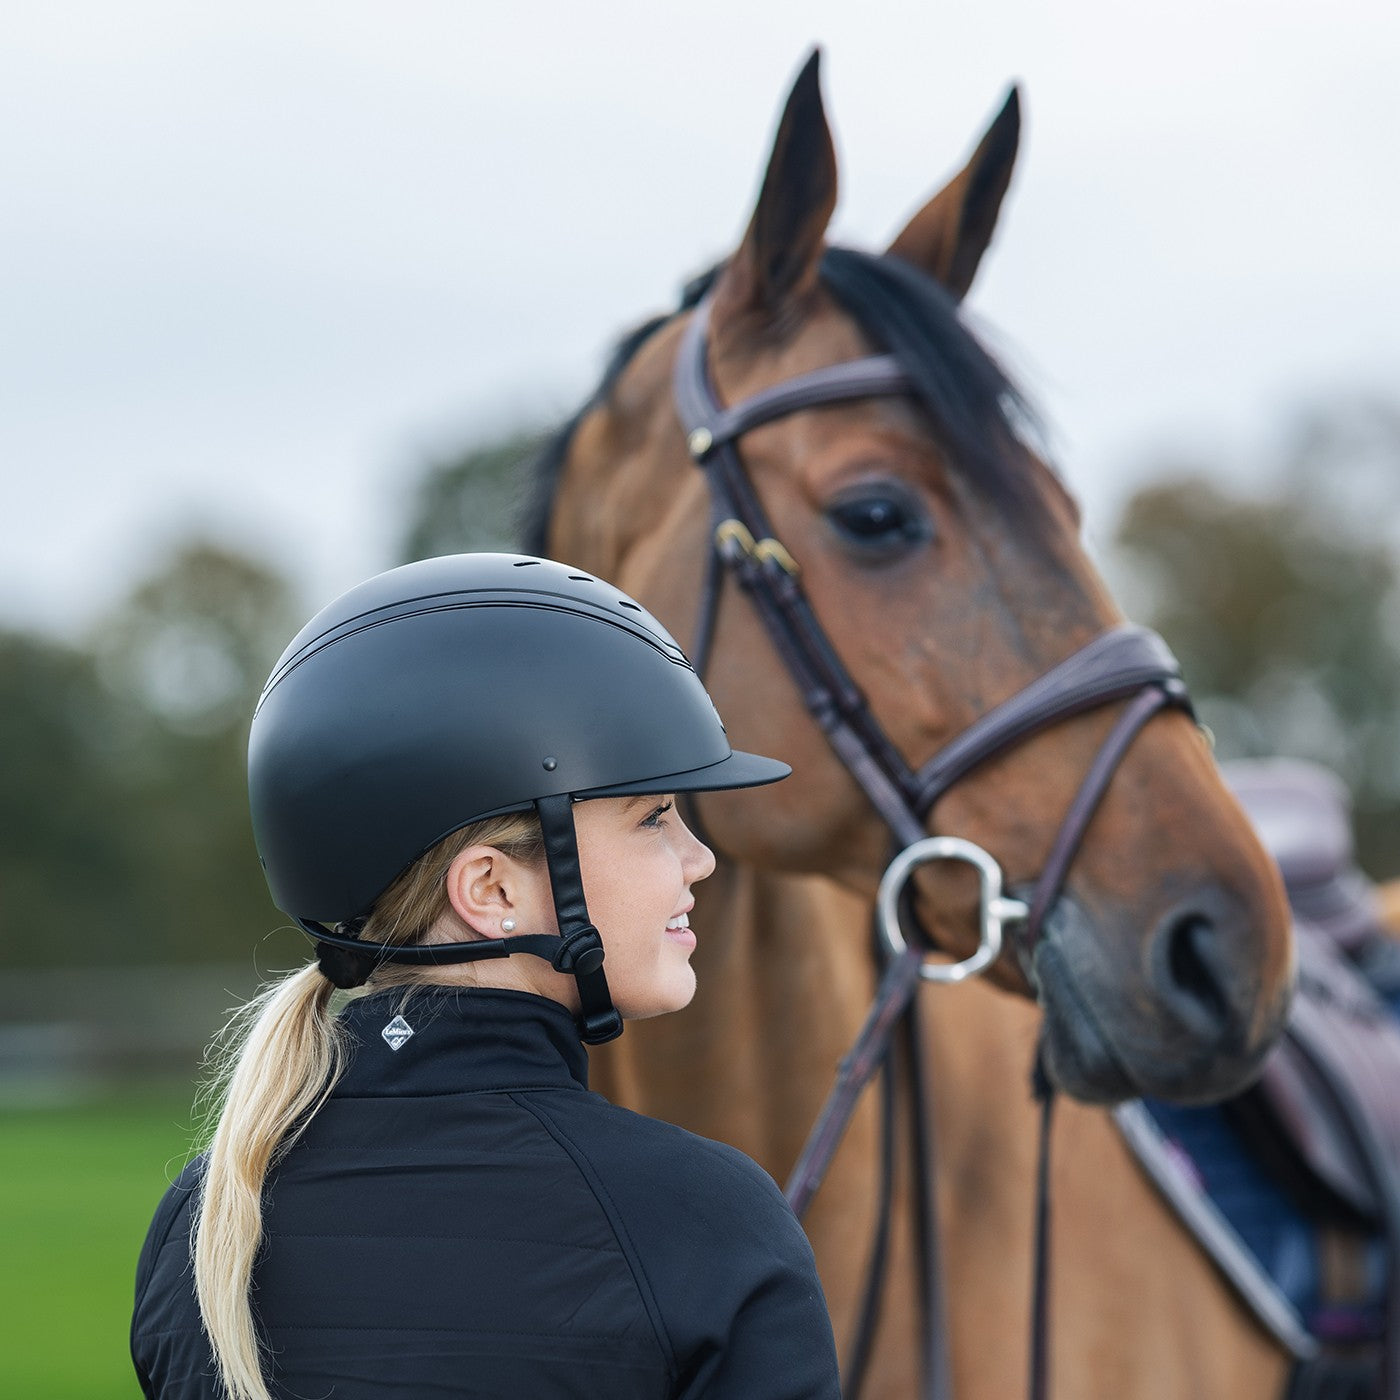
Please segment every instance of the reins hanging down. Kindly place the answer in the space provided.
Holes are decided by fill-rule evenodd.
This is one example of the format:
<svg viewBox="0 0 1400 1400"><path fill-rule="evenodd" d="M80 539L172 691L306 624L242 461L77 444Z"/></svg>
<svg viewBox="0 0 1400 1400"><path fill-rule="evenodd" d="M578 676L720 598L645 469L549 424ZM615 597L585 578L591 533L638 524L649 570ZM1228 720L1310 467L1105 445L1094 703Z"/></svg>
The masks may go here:
<svg viewBox="0 0 1400 1400"><path fill-rule="evenodd" d="M791 413L853 399L914 393L913 382L894 355L880 355L821 369L763 390L734 406L721 407L707 373L709 300L698 305L682 336L673 374L675 404L691 455L705 474L711 502L711 542L693 648L695 667L703 676L725 574L731 574L749 598L813 719L894 835L898 849L881 885L880 928L887 963L877 996L788 1184L788 1197L800 1215L819 1185L861 1092L877 1069L890 1066L890 1043L897 1025L917 1039L917 987L920 980L955 982L981 971L1000 954L1004 924L1022 924L1019 953L1026 964L1097 808L1132 741L1153 716L1168 706L1190 711L1190 701L1176 660L1159 635L1127 625L1107 631L972 724L915 771L892 744L834 649L802 588L799 565L777 538L744 469L737 445L745 431ZM994 857L968 841L927 835L927 817L941 795L979 764L1053 723L1123 699L1129 702L1101 746L1062 821L1028 904L1002 896L1002 872ZM899 928L898 906L905 884L919 864L950 859L974 864L981 879L980 941L977 953L959 963L926 963L923 944L906 942ZM925 1308L925 1396L932 1400L951 1397L935 1223L928 1206L920 1212ZM1037 1234L1037 1281L1032 1323L1032 1397L1044 1400L1048 1383L1044 1253L1048 1231L1048 1196L1045 1189L1051 1099L1044 1100ZM872 1271L852 1354L866 1355L875 1323L880 1278ZM915 1101L916 1139L932 1140L922 1095ZM856 1365L847 1392L854 1396L862 1367ZM926 1203L932 1201L931 1181L924 1181Z"/></svg>

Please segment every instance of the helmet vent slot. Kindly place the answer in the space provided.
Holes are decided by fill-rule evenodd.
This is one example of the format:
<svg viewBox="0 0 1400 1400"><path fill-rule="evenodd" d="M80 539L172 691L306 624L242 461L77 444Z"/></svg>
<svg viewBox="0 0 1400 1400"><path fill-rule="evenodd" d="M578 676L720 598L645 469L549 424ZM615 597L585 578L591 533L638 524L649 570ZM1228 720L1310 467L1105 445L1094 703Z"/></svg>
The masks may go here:
<svg viewBox="0 0 1400 1400"><path fill-rule="evenodd" d="M524 560L516 561L512 566L516 568L533 567L538 566L541 561L530 559L532 560Z"/></svg>

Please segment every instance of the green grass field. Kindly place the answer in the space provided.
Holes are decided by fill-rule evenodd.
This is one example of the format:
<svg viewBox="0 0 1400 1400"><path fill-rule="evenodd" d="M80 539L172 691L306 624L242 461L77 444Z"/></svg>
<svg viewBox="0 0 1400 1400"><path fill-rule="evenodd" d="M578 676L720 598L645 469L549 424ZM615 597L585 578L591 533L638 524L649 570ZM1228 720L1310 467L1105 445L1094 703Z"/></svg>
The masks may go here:
<svg viewBox="0 0 1400 1400"><path fill-rule="evenodd" d="M147 1225L165 1185L184 1163L189 1141L189 1097L146 1095L110 1099L90 1106L0 1111L0 1329L0 1396L40 1400L140 1400L127 1350L135 1264Z"/></svg>

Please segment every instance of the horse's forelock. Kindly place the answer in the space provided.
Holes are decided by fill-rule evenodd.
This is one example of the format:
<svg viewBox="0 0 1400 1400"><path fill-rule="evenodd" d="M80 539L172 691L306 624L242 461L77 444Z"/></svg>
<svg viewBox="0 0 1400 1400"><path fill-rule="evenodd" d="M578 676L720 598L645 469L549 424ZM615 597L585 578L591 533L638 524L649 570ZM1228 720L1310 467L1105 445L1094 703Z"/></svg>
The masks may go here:
<svg viewBox="0 0 1400 1400"><path fill-rule="evenodd" d="M1026 523L1038 498L1026 459L1027 437L1040 438L1038 415L1004 370L965 325L959 313L959 303L932 278L902 259L835 247L827 250L822 269L823 283L879 349L894 354L914 381L917 398L928 414L935 436L955 467L966 473L972 485L1020 523Z"/></svg>

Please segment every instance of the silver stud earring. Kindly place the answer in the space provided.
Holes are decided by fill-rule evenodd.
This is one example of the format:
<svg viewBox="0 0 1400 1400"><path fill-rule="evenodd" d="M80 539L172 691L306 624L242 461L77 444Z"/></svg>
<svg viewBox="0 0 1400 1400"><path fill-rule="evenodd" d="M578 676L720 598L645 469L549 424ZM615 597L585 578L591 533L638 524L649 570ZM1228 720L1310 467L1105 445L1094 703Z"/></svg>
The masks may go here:
<svg viewBox="0 0 1400 1400"><path fill-rule="evenodd" d="M504 932L509 933L515 930L516 926L516 919L507 917L502 922L501 927Z"/></svg>

